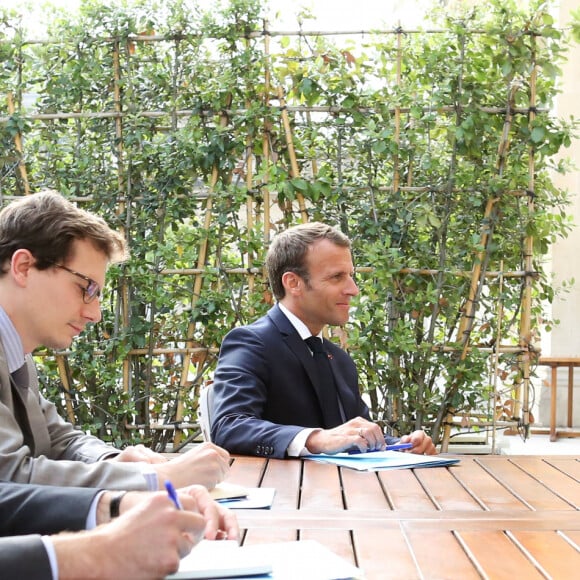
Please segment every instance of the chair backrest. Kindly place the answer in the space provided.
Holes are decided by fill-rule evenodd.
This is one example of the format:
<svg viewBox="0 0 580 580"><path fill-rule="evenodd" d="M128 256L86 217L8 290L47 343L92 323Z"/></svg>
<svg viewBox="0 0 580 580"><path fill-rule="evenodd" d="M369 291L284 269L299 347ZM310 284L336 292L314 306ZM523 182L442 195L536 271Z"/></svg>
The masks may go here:
<svg viewBox="0 0 580 580"><path fill-rule="evenodd" d="M198 413L198 421L203 435L204 441L211 442L211 410L213 402L213 382L208 382L201 387L199 398Z"/></svg>

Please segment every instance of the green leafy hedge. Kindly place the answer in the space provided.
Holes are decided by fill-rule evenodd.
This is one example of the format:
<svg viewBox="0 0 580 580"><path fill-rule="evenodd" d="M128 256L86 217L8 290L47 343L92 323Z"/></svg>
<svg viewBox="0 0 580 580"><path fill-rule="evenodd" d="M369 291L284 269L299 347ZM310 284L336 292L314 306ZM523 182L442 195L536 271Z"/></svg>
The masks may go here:
<svg viewBox="0 0 580 580"><path fill-rule="evenodd" d="M112 6L97 0L83 3L79 14L55 13L48 17L46 42L33 42L17 15L4 11L0 25L0 93L14 95L15 111L2 104L0 191L4 200L46 187L57 189L125 231L131 247L131 261L111 269L101 323L89 330L66 355L68 383L52 355L38 352L46 389L80 425L120 445L142 439L161 448L173 437L169 430L149 430L151 423L176 424L194 437L198 387L210 377L219 343L231 327L251 321L272 306L262 271L263 257L272 233L304 218L336 224L352 238L361 291L349 326L330 333L353 353L376 418L398 431L423 426L439 441L449 415L494 414L493 385L500 380L500 398L523 398L524 404L511 418L526 428L530 366L539 327L546 322L540 305L552 301L555 290L540 270L551 243L570 229L567 194L553 186L553 171L566 171L565 163L555 166L553 156L569 143L574 125L551 114L567 40L554 23L545 3L535 1L525 11L510 0L493 0L465 14L434 15L432 27L422 31L389 30L352 38L338 35L277 34L275 23L266 23L263 1L233 0L203 10L195 3L172 0L160 6L150 1ZM463 333L474 269L482 268L474 315ZM197 348L184 374L185 348Z"/></svg>

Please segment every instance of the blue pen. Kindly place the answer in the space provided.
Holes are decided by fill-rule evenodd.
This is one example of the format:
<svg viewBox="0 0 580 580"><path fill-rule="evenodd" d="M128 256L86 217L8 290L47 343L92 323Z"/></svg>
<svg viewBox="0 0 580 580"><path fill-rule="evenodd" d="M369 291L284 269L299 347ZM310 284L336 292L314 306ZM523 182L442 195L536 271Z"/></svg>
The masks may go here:
<svg viewBox="0 0 580 580"><path fill-rule="evenodd" d="M176 491L171 482L169 481L165 481L165 487L167 491L169 497L173 502L178 510L182 510L183 508L180 501Z"/></svg>
<svg viewBox="0 0 580 580"><path fill-rule="evenodd" d="M388 445L386 446L385 450L402 451L400 450L411 449L413 446L413 444L409 442L410 443L400 443ZM353 449L348 451L349 455L363 453L357 448Z"/></svg>
<svg viewBox="0 0 580 580"><path fill-rule="evenodd" d="M396 450L396 451L400 450L409 449L413 447L413 444L409 442L410 443L400 443L389 445L387 445L385 450Z"/></svg>

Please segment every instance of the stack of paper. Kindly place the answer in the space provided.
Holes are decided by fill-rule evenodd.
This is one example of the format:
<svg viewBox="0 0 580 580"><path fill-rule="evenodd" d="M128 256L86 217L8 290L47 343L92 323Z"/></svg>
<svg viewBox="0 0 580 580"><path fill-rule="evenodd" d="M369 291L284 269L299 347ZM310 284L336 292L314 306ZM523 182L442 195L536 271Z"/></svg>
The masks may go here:
<svg viewBox="0 0 580 580"><path fill-rule="evenodd" d="M448 466L458 463L461 459L440 455L433 455L429 456L393 451L377 451L357 454L339 453L332 455L323 454L309 455L303 456L306 459L328 463L361 471L371 471L400 468L414 468L444 466Z"/></svg>

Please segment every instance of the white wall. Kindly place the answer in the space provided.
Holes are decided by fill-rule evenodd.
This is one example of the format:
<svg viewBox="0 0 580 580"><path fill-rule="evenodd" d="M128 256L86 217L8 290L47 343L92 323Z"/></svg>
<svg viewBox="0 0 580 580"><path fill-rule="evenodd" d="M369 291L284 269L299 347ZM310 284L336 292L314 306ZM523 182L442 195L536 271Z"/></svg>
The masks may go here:
<svg viewBox="0 0 580 580"><path fill-rule="evenodd" d="M553 246L551 263L546 264L546 271L553 276L555 287L560 286L563 280L575 279L575 283L570 292L563 294L557 298L552 307L552 317L561 321L551 333L546 333L542 338L542 355L557 357L580 357L580 229L578 225L580 213L580 139L575 139L570 148L564 150L562 156L571 158L578 168L566 176L556 175L554 179L557 186L569 191L572 201L570 211L575 217L576 226L567 239L559 241ZM580 117L580 44L575 43L568 55L568 59L563 68L562 93L558 96L556 113L559 118ZM567 369L561 369L559 373L558 390L557 425L565 425L567 414ZM545 425L549 425L549 389L539 380L535 380L536 398L539 402L539 418L536 412L536 421ZM578 0L561 0L559 11L559 27L566 27L569 22L570 10L579 8ZM580 428L580 369L575 370L574 424ZM544 367L539 369L539 374L549 381L549 370Z"/></svg>

